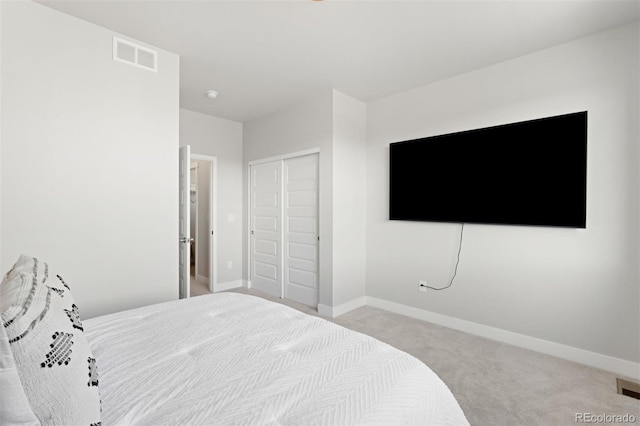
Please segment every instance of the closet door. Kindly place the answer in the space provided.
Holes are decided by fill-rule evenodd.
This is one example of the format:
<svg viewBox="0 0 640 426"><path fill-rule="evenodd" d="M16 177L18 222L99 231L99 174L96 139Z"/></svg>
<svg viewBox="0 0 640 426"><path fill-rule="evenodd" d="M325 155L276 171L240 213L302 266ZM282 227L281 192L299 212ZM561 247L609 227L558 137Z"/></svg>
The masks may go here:
<svg viewBox="0 0 640 426"><path fill-rule="evenodd" d="M284 282L285 297L310 306L317 306L318 298L318 153L284 160L284 237L285 241Z"/></svg>
<svg viewBox="0 0 640 426"><path fill-rule="evenodd" d="M250 209L251 233L251 283L252 287L277 297L283 297L282 280L282 223L282 161L275 161L266 163L251 165L250 179L251 203Z"/></svg>

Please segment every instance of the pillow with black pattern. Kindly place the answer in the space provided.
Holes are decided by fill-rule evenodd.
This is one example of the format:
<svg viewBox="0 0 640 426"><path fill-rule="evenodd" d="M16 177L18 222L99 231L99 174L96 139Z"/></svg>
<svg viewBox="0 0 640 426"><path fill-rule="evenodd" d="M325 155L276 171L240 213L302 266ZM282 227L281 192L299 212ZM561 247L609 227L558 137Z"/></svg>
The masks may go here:
<svg viewBox="0 0 640 426"><path fill-rule="evenodd" d="M78 310L68 286L60 276L50 271L47 264L36 258L22 255L0 284L1 316L26 396L38 420L44 425L83 425L100 424L100 399L96 364L83 330Z"/></svg>

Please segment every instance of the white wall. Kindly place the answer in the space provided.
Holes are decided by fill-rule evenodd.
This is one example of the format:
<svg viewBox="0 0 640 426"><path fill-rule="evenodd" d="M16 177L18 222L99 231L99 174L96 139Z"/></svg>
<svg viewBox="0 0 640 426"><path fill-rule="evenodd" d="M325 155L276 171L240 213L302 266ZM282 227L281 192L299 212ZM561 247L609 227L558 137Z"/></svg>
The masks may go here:
<svg viewBox="0 0 640 426"><path fill-rule="evenodd" d="M192 154L208 155L217 157L217 223L215 229L218 238L217 255L217 280L219 284L241 280L243 255L242 248L242 216L243 212L242 207L242 142L243 128L241 123L199 113L184 109L180 109L180 146L190 145ZM227 261L232 261L232 269L227 268ZM228 222L229 215L233 216L234 222Z"/></svg>
<svg viewBox="0 0 640 426"><path fill-rule="evenodd" d="M1 119L2 271L8 270L21 253L37 256L55 268L71 286L83 318L178 298L177 238L178 208L178 111L179 57L166 51L159 51L157 74L111 60L113 32L34 3L21 1L2 3L2 115Z"/></svg>
<svg viewBox="0 0 640 426"><path fill-rule="evenodd" d="M332 111L333 91L327 91L313 99L267 116L244 123L244 170L243 199L245 203L244 210L243 223L247 225L247 186L248 162L316 148L320 148L319 159L319 237L319 303L332 307L333 229L333 202L332 198L333 186L333 132L332 127L333 115ZM243 240L245 253L247 249L247 234L245 225ZM247 280L247 257L245 254L243 269Z"/></svg>
<svg viewBox="0 0 640 426"><path fill-rule="evenodd" d="M333 306L337 307L361 298L365 295L366 263L366 104L334 90L333 97L333 257Z"/></svg>
<svg viewBox="0 0 640 426"><path fill-rule="evenodd" d="M638 74L638 27L636 23L482 69L368 104L367 149L367 295L409 306L633 362L640 362L639 221ZM460 226L452 224L388 221L388 145L392 142L548 116L583 110L589 110L587 230L510 226L466 225L459 271L453 286L447 291L419 293L417 283L422 279L436 285L446 284L453 270Z"/></svg>

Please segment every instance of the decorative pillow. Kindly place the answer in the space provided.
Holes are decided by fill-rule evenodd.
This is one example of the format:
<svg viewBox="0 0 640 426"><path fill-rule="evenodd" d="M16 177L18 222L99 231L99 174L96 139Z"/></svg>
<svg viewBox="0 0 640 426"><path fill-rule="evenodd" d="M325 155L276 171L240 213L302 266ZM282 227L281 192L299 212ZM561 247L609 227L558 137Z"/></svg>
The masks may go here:
<svg viewBox="0 0 640 426"><path fill-rule="evenodd" d="M96 364L83 330L78 311L68 286L60 276L52 273L47 264L29 256L22 255L0 285L0 296L3 300L1 317L24 391L35 415L43 425L82 425L87 426L100 423L100 402Z"/></svg>
<svg viewBox="0 0 640 426"><path fill-rule="evenodd" d="M5 425L17 425L30 426L41 425L33 412L22 387L18 372L4 327L0 325L0 390L2 393L0 400L0 424Z"/></svg>

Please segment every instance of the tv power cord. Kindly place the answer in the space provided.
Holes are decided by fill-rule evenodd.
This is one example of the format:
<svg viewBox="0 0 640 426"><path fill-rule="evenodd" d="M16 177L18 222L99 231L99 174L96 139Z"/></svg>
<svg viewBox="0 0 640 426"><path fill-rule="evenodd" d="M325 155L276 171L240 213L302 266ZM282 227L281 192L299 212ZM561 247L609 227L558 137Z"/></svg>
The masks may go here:
<svg viewBox="0 0 640 426"><path fill-rule="evenodd" d="M423 287L437 291L446 289L450 287L451 287L457 274L458 267L460 260L460 256L462 245L464 229L464 223L462 223L461 226L460 237L459 242L459 246L457 254L457 259L453 275L450 281L446 286L438 288L426 285L427 284L423 285Z"/></svg>

